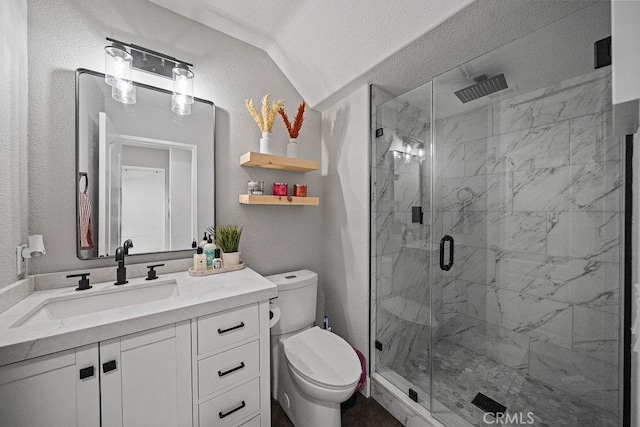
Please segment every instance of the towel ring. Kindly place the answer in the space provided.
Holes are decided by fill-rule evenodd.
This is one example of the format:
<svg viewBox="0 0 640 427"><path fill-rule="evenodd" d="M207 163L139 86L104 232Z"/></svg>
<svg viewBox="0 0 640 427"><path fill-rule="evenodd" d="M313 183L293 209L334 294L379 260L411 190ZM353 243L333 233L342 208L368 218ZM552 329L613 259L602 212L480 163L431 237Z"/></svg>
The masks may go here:
<svg viewBox="0 0 640 427"><path fill-rule="evenodd" d="M86 192L88 188L88 173L86 172L80 172L79 175L79 188L81 192ZM82 188L82 181L84 177L85 185L83 190Z"/></svg>

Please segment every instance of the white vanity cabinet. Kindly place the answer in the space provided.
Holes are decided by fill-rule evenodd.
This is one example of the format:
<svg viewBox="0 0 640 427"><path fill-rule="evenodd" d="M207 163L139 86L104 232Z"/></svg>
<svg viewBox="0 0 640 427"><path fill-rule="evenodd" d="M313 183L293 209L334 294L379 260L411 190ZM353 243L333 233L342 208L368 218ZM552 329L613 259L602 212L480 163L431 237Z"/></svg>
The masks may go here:
<svg viewBox="0 0 640 427"><path fill-rule="evenodd" d="M100 406L98 366L99 356L98 343L85 346L0 367L0 424L4 427L44 427L61 426L96 427L100 425Z"/></svg>
<svg viewBox="0 0 640 427"><path fill-rule="evenodd" d="M191 392L191 344L190 321L185 321L180 323L166 326L106 341L100 343L100 363L101 415L103 427L128 427L149 426L186 427L192 425Z"/></svg>
<svg viewBox="0 0 640 427"><path fill-rule="evenodd" d="M193 365L194 427L220 426L270 426L269 380L270 376L269 347L269 313L268 302L266 301L210 315L201 317L192 322L192 336L197 338L193 345Z"/></svg>
<svg viewBox="0 0 640 427"><path fill-rule="evenodd" d="M148 426L184 427L192 425L191 376L191 343L190 320L165 326L82 347L5 366L0 368L0 425L21 427L28 426L66 427L75 426L131 427Z"/></svg>
<svg viewBox="0 0 640 427"><path fill-rule="evenodd" d="M262 301L93 344L0 367L0 426L5 427L74 427L129 427L152 426L156 427L261 426L270 426L269 373L269 316L268 301Z"/></svg>

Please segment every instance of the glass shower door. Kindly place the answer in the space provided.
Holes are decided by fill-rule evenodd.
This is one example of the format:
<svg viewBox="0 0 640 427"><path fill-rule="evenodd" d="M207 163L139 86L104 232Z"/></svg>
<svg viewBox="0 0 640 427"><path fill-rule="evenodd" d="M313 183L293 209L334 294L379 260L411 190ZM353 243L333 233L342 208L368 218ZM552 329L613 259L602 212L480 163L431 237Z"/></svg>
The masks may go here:
<svg viewBox="0 0 640 427"><path fill-rule="evenodd" d="M430 313L430 289L429 285L431 261L430 241L431 83L398 97L377 87L372 87L372 95L378 103L373 112L372 179L372 280L375 284L374 322L375 343L373 369L415 401L428 408L430 381L429 349L432 320Z"/></svg>
<svg viewBox="0 0 640 427"><path fill-rule="evenodd" d="M431 310L438 323L432 330L431 413L449 426L482 426L499 424L549 426L615 426L619 424L619 331L621 272L622 185L623 167L620 139L611 136L611 67L595 69L585 60L583 66L561 67L535 61L535 46L549 46L557 29L562 35L584 30L584 25L606 14L607 5L597 3L570 17L439 76L433 82L434 111L433 224L433 249L439 250L440 239L450 235L454 242L444 242L444 267L448 266L449 244L455 243L453 267L432 269ZM596 34L569 48L591 58L594 42L603 36ZM557 50L563 45L555 39Z"/></svg>

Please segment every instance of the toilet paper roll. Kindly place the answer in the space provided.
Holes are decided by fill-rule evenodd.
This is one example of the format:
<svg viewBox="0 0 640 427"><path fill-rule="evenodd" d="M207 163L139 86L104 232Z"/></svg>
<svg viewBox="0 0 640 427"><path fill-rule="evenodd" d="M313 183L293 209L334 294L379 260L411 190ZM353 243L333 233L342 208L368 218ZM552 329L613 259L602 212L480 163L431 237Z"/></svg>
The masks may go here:
<svg viewBox="0 0 640 427"><path fill-rule="evenodd" d="M271 314L270 315L269 328L273 327L279 320L281 316L281 312L279 307L275 304L274 303L270 303L269 305L269 309Z"/></svg>

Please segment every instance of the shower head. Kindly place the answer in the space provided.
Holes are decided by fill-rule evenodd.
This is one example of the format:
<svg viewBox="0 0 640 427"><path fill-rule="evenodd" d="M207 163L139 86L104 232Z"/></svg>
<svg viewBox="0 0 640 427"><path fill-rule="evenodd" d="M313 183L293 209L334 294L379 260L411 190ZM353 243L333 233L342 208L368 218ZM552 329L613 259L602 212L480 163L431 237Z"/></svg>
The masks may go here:
<svg viewBox="0 0 640 427"><path fill-rule="evenodd" d="M477 83L473 85L457 91L453 93L464 103L466 103L479 98L490 95L494 93L509 88L503 73L488 79L484 75L480 78L476 78Z"/></svg>

